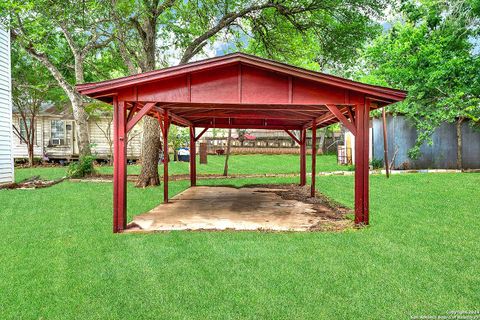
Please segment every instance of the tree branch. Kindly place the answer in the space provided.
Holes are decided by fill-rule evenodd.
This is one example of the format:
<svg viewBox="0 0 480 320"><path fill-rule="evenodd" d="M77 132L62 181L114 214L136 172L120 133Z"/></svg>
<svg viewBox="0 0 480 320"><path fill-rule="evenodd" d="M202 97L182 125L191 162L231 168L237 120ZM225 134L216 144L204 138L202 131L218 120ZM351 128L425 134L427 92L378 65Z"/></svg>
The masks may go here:
<svg viewBox="0 0 480 320"><path fill-rule="evenodd" d="M253 5L236 12L227 12L221 17L217 24L192 41L185 51L181 59L180 64L186 63L205 46L205 41L213 36L226 27L227 27L233 23L238 19L246 16L251 13L263 10L269 8L274 8L299 30L303 29L301 24L300 24L293 19L294 15L314 10L320 7L315 0L306 6L300 6L289 8L275 1L271 1L258 5Z"/></svg>
<svg viewBox="0 0 480 320"><path fill-rule="evenodd" d="M69 46L72 51L73 55L76 56L80 54L80 51L76 45L72 35L67 29L63 21L62 20L59 24L61 30L64 35L65 39L66 39Z"/></svg>
<svg viewBox="0 0 480 320"><path fill-rule="evenodd" d="M75 93L74 89L66 80L55 65L50 61L46 55L42 53L37 51L32 43L26 39L26 43L21 43L23 48L32 56L44 65L49 71L58 83L61 88L65 91L71 100L75 99ZM11 36L14 40L19 38L19 33L16 29L11 29Z"/></svg>
<svg viewBox="0 0 480 320"><path fill-rule="evenodd" d="M21 134L18 128L13 124L12 125L14 132L14 134L22 141L26 144L28 144L26 140Z"/></svg>
<svg viewBox="0 0 480 320"><path fill-rule="evenodd" d="M276 6L273 2L268 2L262 5L254 5L234 13L233 12L227 13L221 18L217 24L195 39L194 39L186 49L181 59L180 64L186 63L197 53L198 53L205 44L203 44L204 42L216 34L224 28L234 22L237 18L243 17L252 12Z"/></svg>

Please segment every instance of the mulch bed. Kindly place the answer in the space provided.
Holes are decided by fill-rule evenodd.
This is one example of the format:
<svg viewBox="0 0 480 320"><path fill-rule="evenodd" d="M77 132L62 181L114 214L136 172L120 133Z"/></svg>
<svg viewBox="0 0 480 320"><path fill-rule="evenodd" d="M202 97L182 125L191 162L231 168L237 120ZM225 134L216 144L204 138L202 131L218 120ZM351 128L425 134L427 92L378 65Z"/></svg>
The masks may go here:
<svg viewBox="0 0 480 320"><path fill-rule="evenodd" d="M65 177L60 179L54 180L41 180L39 176L34 176L29 178L28 178L19 182L15 182L7 184L2 185L1 184L0 189L34 189L50 187L63 181L66 179Z"/></svg>
<svg viewBox="0 0 480 320"><path fill-rule="evenodd" d="M230 174L227 176L220 174L197 174L197 180L208 179L224 179L247 178L274 177L291 177L298 176L298 174ZM113 174L97 174L93 176L76 179L70 179L73 181L78 181L101 182L106 182L113 181ZM173 175L169 175L169 181L173 181L190 180L190 174L175 174ZM127 177L127 181L134 182L138 180L138 174L128 174ZM160 180L163 180L162 176L160 174Z"/></svg>

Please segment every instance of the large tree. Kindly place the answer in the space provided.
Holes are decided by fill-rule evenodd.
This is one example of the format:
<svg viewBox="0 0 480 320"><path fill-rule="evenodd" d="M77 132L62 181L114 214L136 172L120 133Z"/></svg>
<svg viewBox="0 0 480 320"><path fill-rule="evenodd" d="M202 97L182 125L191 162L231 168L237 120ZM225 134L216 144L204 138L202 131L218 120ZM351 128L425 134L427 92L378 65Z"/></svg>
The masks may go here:
<svg viewBox="0 0 480 320"><path fill-rule="evenodd" d="M10 28L13 41L41 63L51 74L70 101L77 126L77 131L80 156L82 157L91 154L88 132L88 115L84 108L85 101L75 88L76 84L84 83L86 79L95 80L96 65L102 57L99 50L109 44L110 38L104 30L110 30L107 7L103 1L85 0L80 3L73 0L58 1L44 0L13 0L0 3L0 19Z"/></svg>
<svg viewBox="0 0 480 320"><path fill-rule="evenodd" d="M111 0L111 16L113 20L115 28L113 29L115 42L127 68L130 74L150 71L154 69L158 66L158 43L160 26L168 23L172 14L171 8L175 5L175 0L167 0L163 1L155 0ZM146 116L143 120L142 169L136 185L142 187L159 184L158 168L159 154L161 147L160 127L157 120Z"/></svg>
<svg viewBox="0 0 480 320"><path fill-rule="evenodd" d="M366 72L361 76L362 80L375 84L391 86L408 90L408 98L403 102L390 106L389 111L402 113L412 120L419 132L415 147L408 152L411 159L420 156L420 146L426 142L431 143L431 134L443 122L457 122L458 129L464 119L470 119L474 123L480 120L480 104L479 12L480 6L478 2L465 0L449 1L427 0L408 0L402 2L389 29L376 39L363 53ZM461 168L461 130L458 130L459 159L457 165Z"/></svg>
<svg viewBox="0 0 480 320"><path fill-rule="evenodd" d="M206 49L215 49L214 43L219 41L224 43L231 51L244 48L252 38L262 45L263 49L258 51L260 54L282 50L293 50L301 55L305 44L299 43L300 47L280 45L281 36L285 37L285 30L296 32L298 37L309 32L310 42L316 44L315 48L324 48L323 53L316 56L332 55L331 50L325 46L333 39L344 48L335 51L337 56L345 55L345 50L352 51L355 46L357 38L364 38L370 22L370 17L378 12L382 6L382 0L310 0L288 1L278 0L272 1L220 0L185 1L175 0L112 0L112 16L115 22L115 41L130 73L145 72L160 66L168 66L175 63L180 64L186 63L199 53L205 53ZM144 121L144 128L142 170L136 186L159 185L158 164L160 148L160 130L157 120L146 117ZM266 29L273 33L277 26L281 26L273 39L265 39ZM332 30L336 33L331 38L327 32ZM354 28L347 27L350 22Z"/></svg>
<svg viewBox="0 0 480 320"><path fill-rule="evenodd" d="M11 50L12 64L12 99L14 110L19 115L19 121L13 124L13 131L20 141L22 143L26 145L28 154L28 164L32 167L34 160L34 148L37 142L36 129L37 131L36 123L37 117L41 110L42 104L52 100L60 101L59 92L55 88L53 79L47 70L37 61L24 52L24 50L14 43ZM35 69L35 73L31 72Z"/></svg>
<svg viewBox="0 0 480 320"><path fill-rule="evenodd" d="M349 76L350 65L355 63L358 53L358 49L363 47L366 41L373 38L381 32L381 25L373 19L381 19L384 7L382 1L325 1L319 4L319 8L296 20L285 19L276 11L266 10L250 21L249 39L247 52L292 64L306 68L345 76Z"/></svg>

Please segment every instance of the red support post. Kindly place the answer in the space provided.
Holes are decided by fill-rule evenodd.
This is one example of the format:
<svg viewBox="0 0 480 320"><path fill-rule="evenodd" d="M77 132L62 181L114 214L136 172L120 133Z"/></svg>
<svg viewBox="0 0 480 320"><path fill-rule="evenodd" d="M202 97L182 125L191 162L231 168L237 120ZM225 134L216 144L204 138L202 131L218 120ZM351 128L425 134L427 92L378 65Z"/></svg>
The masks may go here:
<svg viewBox="0 0 480 320"><path fill-rule="evenodd" d="M316 167L316 155L317 151L316 144L317 146L316 135L317 125L316 120L313 120L312 127L312 153L311 157L312 157L311 187L311 197L315 197Z"/></svg>
<svg viewBox="0 0 480 320"><path fill-rule="evenodd" d="M300 186L305 186L306 184L306 129L302 129L300 132Z"/></svg>
<svg viewBox="0 0 480 320"><path fill-rule="evenodd" d="M363 216L364 220L363 223L368 226L369 222L369 170L370 168L369 163L370 161L369 156L370 132L369 128L370 126L370 119L369 115L370 111L370 99L365 99L364 118L364 142L363 146L364 152L363 150L364 156L364 165L363 169L364 173L363 187L364 191L363 196Z"/></svg>
<svg viewBox="0 0 480 320"><path fill-rule="evenodd" d="M190 174L191 186L196 186L196 150L195 131L195 127L190 126Z"/></svg>
<svg viewBox="0 0 480 320"><path fill-rule="evenodd" d="M360 225L369 225L369 121L370 101L366 99L364 105L357 105L355 112L355 121L357 133L355 137L355 224Z"/></svg>
<svg viewBox="0 0 480 320"><path fill-rule="evenodd" d="M164 183L164 203L168 203L168 165L169 161L168 144L168 136L170 124L170 120L169 115L167 110L165 108L163 118L164 123L163 128L163 130L164 146L163 144L164 162L164 173L163 177Z"/></svg>
<svg viewBox="0 0 480 320"><path fill-rule="evenodd" d="M114 117L114 166L113 207L113 232L115 233L122 232L126 227L126 189L127 185L126 182L126 109L124 101L118 101L116 96L113 101Z"/></svg>

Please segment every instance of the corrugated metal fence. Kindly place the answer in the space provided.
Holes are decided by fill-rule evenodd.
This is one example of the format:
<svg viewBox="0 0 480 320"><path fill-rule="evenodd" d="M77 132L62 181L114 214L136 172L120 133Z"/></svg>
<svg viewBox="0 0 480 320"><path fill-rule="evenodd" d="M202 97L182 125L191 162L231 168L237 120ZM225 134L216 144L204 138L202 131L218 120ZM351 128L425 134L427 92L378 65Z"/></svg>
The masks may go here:
<svg viewBox="0 0 480 320"><path fill-rule="evenodd" d="M390 162L395 153L394 169L443 169L456 168L457 156L457 146L456 123L444 123L435 131L432 137L433 141L433 145L423 144L421 147L421 156L418 160L413 160L408 157L408 150L414 146L417 136L417 131L410 121L405 116L394 116L388 115L387 121L388 147ZM476 169L480 168L480 130L472 128L468 122L462 123L462 149L463 165L464 169ZM373 121L373 158L383 160L384 147L383 146L383 135L382 120L375 118Z"/></svg>

